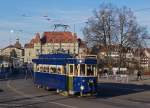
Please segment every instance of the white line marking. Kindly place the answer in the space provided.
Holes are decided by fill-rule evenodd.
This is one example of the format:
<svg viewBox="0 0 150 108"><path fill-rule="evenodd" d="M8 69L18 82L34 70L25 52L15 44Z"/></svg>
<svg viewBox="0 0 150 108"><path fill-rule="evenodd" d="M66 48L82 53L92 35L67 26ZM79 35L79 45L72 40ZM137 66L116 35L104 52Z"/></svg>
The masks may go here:
<svg viewBox="0 0 150 108"><path fill-rule="evenodd" d="M19 91L10 85L11 82L9 81L8 80L7 85L8 87L16 93L27 98L33 97L31 96L26 94L20 91ZM49 103L54 104L65 107L70 108L77 108L77 107L64 104L56 102L46 102ZM40 102L44 102L46 101L42 101L38 98L34 98L34 101Z"/></svg>
<svg viewBox="0 0 150 108"><path fill-rule="evenodd" d="M7 85L11 90L20 95L25 97L29 97L29 95L27 95L22 92L17 90L9 84L12 82L8 81L7 84Z"/></svg>
<svg viewBox="0 0 150 108"><path fill-rule="evenodd" d="M69 108L78 108L73 106L72 106L60 103L54 102L47 102L50 103L55 104L61 106L63 106Z"/></svg>
<svg viewBox="0 0 150 108"><path fill-rule="evenodd" d="M12 107L17 106L19 105L17 104L4 104L0 103L0 106L14 106Z"/></svg>

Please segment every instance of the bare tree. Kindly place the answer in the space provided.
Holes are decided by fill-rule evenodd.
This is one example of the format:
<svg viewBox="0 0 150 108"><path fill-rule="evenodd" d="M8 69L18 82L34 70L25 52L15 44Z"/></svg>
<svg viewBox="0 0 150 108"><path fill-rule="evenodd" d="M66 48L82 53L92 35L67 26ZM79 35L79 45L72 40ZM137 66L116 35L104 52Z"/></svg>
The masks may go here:
<svg viewBox="0 0 150 108"><path fill-rule="evenodd" d="M95 10L94 12L94 16L89 19L84 29L83 28L83 32L85 36L85 40L87 41L89 46L103 46L105 48L106 54L107 55L105 60L107 63L105 64L110 65L111 63L111 59L110 57L111 53L110 49L111 43L112 45L115 39L116 33L115 35L116 31L115 26L116 26L115 22L116 14L117 16L116 12L117 13L116 7L115 7L112 5L111 4L105 5L102 4L100 7L101 7L100 10Z"/></svg>
<svg viewBox="0 0 150 108"><path fill-rule="evenodd" d="M126 58L124 53L127 53L123 50L126 48L131 47L129 48L142 47L144 44L143 36L144 38L147 34L147 32L146 28L142 27L140 27L136 21L136 18L131 10L132 9L129 9L125 7L124 7L120 9L119 10L118 16L118 20L117 24L118 22L117 26L118 24L117 30L118 28L118 33L117 37L118 41L117 43L119 44L119 70L120 72L120 67L123 67L125 63Z"/></svg>
<svg viewBox="0 0 150 108"><path fill-rule="evenodd" d="M83 33L85 37L85 39L90 47L97 46L98 45L105 47L106 51L107 59L107 64L111 64L111 45L117 45L119 49L119 59L118 63L119 69L125 64L126 54L125 56L125 51L128 47L133 48L137 47L137 45L143 46L143 40L142 38L147 35L147 31L146 28L139 26L139 25L136 20L136 18L131 10L125 7L121 8L118 8L110 4L103 4L99 7L101 8L97 11L95 9L94 14L94 16L88 19L86 25L83 30Z"/></svg>
<svg viewBox="0 0 150 108"><path fill-rule="evenodd" d="M113 35L115 28L115 24L114 24L115 22L116 8L111 5L112 4L104 5L103 4L99 7L101 7L100 10L95 10L93 11L94 15L93 17L89 18L86 24L86 25L83 30L83 33L85 37L85 39L88 43L88 45L92 46L100 44L99 45L107 46L110 42L111 44L111 38L114 34Z"/></svg>

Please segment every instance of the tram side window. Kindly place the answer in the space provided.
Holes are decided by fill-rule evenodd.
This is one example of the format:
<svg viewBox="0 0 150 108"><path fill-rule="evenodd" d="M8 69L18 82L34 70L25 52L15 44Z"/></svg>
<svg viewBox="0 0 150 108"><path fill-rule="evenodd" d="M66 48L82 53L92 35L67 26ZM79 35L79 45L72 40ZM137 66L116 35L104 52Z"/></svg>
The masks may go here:
<svg viewBox="0 0 150 108"><path fill-rule="evenodd" d="M51 67L51 71L52 73L56 73L56 68L55 67Z"/></svg>
<svg viewBox="0 0 150 108"><path fill-rule="evenodd" d="M64 66L66 65L62 66L62 74L66 74L66 66Z"/></svg>
<svg viewBox="0 0 150 108"><path fill-rule="evenodd" d="M47 66L46 68L46 72L49 72L49 67Z"/></svg>
<svg viewBox="0 0 150 108"><path fill-rule="evenodd" d="M59 67L58 66L57 71L60 75L61 71L61 68Z"/></svg>
<svg viewBox="0 0 150 108"><path fill-rule="evenodd" d="M44 65L43 70L45 73L46 71L46 67Z"/></svg>
<svg viewBox="0 0 150 108"><path fill-rule="evenodd" d="M44 71L43 70L43 67L41 65L40 67L40 72Z"/></svg>
<svg viewBox="0 0 150 108"><path fill-rule="evenodd" d="M80 75L85 75L85 64L81 64L80 71Z"/></svg>
<svg viewBox="0 0 150 108"><path fill-rule="evenodd" d="M73 72L74 68L73 70L74 66L72 65L70 65L70 75L73 75Z"/></svg>
<svg viewBox="0 0 150 108"><path fill-rule="evenodd" d="M40 70L38 65L36 71L39 72Z"/></svg>

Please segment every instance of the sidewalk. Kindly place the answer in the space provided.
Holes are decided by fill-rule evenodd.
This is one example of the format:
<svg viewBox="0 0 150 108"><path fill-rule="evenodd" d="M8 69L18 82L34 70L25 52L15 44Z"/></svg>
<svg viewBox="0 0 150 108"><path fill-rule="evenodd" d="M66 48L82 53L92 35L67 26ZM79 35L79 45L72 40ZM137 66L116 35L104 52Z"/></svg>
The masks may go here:
<svg viewBox="0 0 150 108"><path fill-rule="evenodd" d="M129 77L125 79L123 77L122 79L120 78L119 80L115 78L117 77L107 76L109 77L100 77L98 80L99 83L103 82L110 83L125 83L132 84L145 85L150 85L150 76L146 75L148 76L142 76L142 80L138 80L137 82L137 76L135 75L129 75L131 76L127 76Z"/></svg>

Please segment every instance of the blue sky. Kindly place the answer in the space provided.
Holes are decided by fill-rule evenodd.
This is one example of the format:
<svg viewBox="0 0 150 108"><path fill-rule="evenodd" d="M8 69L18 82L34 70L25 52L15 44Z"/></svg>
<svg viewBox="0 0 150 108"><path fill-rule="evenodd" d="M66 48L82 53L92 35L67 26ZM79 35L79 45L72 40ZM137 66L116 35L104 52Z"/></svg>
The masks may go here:
<svg viewBox="0 0 150 108"><path fill-rule="evenodd" d="M150 0L0 0L0 37L1 35L0 42L0 48L2 48L6 46L10 43L14 43L17 36L23 44L30 41L29 40L34 36L34 33L39 32L41 33L45 31L49 31L53 30L53 24L61 23L63 24L67 24L70 26L69 30L73 32L74 31L73 27L75 23L75 32L76 30L78 36L82 38L83 38L83 34L82 34L81 30L84 26L84 25L88 18L92 16L92 12L94 9L98 9L100 4L105 3L112 3L112 4L117 6L118 7L126 6L134 11L147 8L150 8ZM135 12L135 14L139 23L144 26L147 26L150 33L150 9L148 9L144 11ZM49 21L44 17L42 16L48 16L51 20ZM13 30L14 31L13 33L9 32Z"/></svg>

